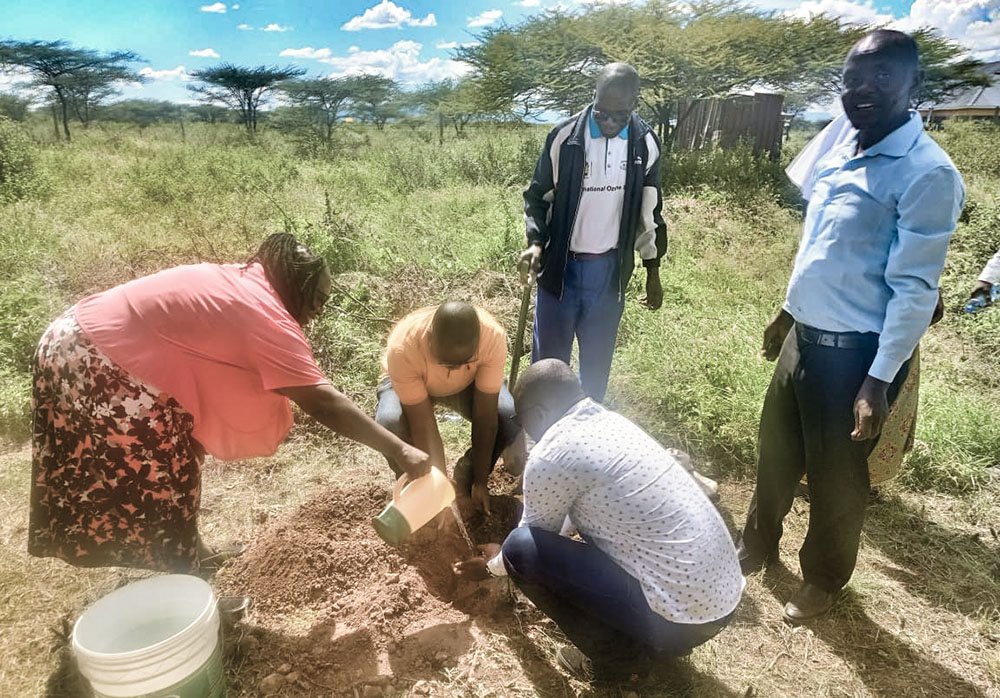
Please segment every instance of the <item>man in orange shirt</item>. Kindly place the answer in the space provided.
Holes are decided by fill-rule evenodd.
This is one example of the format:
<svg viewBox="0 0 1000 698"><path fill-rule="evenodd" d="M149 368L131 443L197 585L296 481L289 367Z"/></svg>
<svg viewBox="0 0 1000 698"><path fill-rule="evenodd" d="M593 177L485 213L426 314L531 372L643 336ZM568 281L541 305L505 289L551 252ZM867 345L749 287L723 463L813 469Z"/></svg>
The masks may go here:
<svg viewBox="0 0 1000 698"><path fill-rule="evenodd" d="M469 493L477 507L489 514L488 476L502 451L516 441L520 429L514 421L514 402L504 382L506 354L506 336L504 330L489 313L466 302L452 301L436 307L423 308L407 315L391 331L382 363L383 375L378 391L376 422L394 434L428 453L432 464L444 470L444 450L434 413L434 405L443 405L469 419L472 425L472 446L455 466L455 478L461 489ZM389 463L395 474L402 474L394 462Z"/></svg>

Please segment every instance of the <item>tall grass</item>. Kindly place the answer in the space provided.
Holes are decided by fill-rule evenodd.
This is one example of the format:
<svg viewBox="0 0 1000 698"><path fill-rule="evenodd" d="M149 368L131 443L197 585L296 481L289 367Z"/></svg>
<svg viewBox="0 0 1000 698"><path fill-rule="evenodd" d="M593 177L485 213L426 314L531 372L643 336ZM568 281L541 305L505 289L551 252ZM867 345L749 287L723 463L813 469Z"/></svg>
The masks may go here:
<svg viewBox="0 0 1000 698"><path fill-rule="evenodd" d="M435 132L391 127L382 132L356 127L342 128L335 149L308 149L279 132L266 130L252 142L229 124L146 127L104 125L77 133L71 145L44 141L52 136L39 129L39 166L51 183L50 194L0 206L0 430L9 437L25 438L30 354L49 319L84 295L167 266L199 260L238 261L247 258L269 231L292 230L327 259L336 279L331 311L309 331L318 360L337 385L370 406L382 344L393 319L416 306L466 294L484 301L511 325L517 302L511 269L523 239L520 195L544 141L545 127L473 129L438 146ZM663 169L671 252L662 269L665 298L662 310L650 313L636 304L644 274L638 270L630 290L609 394L616 405L659 436L712 460L717 474L752 473L759 410L773 366L758 357L761 330L781 301L800 232L800 213L791 207L779 165L757 162L747 150L708 154L675 154ZM937 134L966 175L970 204L955 237L945 274L949 314L926 338L918 448L910 459L904 480L909 487L957 491L974 489L1000 457L1000 312L992 310L970 318L956 310L982 264L1000 242L996 214L1000 177L991 158L1000 150L1000 131L957 125Z"/></svg>

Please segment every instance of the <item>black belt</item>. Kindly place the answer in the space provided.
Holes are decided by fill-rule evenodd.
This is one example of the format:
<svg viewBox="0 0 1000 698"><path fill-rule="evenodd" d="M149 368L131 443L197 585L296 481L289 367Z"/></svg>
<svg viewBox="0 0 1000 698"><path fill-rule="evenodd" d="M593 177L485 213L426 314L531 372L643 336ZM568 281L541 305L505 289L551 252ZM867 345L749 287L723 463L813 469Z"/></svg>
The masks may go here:
<svg viewBox="0 0 1000 698"><path fill-rule="evenodd" d="M575 261L585 261L599 259L618 252L616 248L613 248L602 253L580 253L569 251L569 256Z"/></svg>
<svg viewBox="0 0 1000 698"><path fill-rule="evenodd" d="M845 332L829 332L796 322L795 327L797 338L804 343L834 348L849 349L859 349L877 346L878 338L877 333Z"/></svg>

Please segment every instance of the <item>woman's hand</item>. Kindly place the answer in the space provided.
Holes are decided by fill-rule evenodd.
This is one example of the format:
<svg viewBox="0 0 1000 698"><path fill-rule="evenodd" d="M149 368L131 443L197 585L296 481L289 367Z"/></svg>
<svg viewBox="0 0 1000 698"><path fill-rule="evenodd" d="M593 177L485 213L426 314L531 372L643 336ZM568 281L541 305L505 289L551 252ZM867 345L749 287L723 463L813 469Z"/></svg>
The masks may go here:
<svg viewBox="0 0 1000 698"><path fill-rule="evenodd" d="M428 474L431 466L430 458L427 453L417 448L403 442L399 454L394 458L400 467L412 480Z"/></svg>

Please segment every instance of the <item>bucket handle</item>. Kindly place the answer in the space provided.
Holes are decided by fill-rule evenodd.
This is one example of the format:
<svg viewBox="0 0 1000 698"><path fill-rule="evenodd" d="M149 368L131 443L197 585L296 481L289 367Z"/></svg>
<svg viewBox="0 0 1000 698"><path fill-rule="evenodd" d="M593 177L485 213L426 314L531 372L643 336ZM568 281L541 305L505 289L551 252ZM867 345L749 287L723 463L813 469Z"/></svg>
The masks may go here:
<svg viewBox="0 0 1000 698"><path fill-rule="evenodd" d="M402 494L405 488L415 481L408 475L410 474L404 472L397 480L394 486L392 497L393 501L396 501Z"/></svg>

